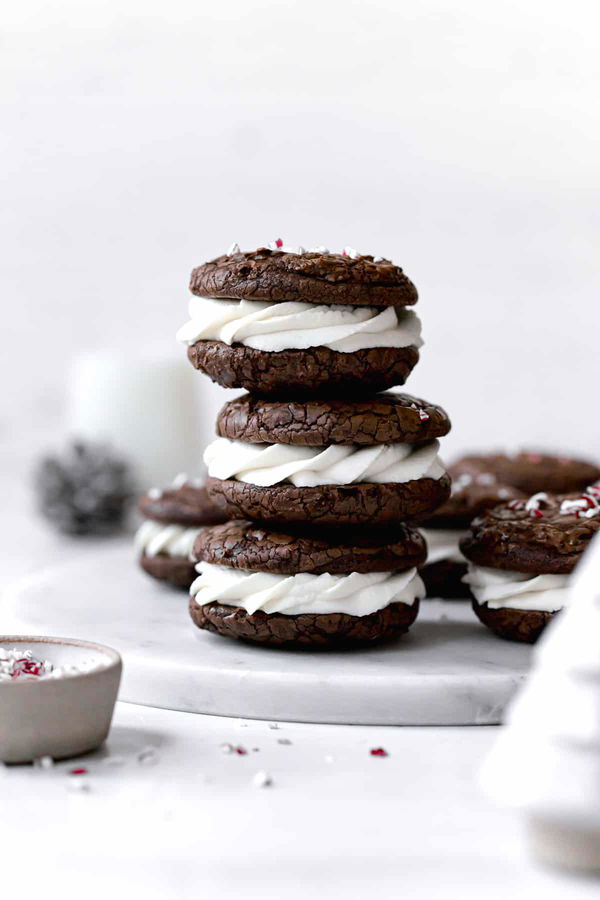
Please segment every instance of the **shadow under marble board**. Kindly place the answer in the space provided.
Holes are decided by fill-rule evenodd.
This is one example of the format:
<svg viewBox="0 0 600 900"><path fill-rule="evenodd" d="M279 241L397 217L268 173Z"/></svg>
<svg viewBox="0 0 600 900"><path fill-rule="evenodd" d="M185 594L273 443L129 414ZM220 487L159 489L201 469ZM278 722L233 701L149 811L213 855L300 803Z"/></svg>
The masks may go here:
<svg viewBox="0 0 600 900"><path fill-rule="evenodd" d="M392 643L356 650L329 652L294 651L253 646L197 631L188 618L186 593L174 591L148 578L138 569L131 546L113 546L39 572L11 587L2 602L2 632L73 637L104 643L117 649L123 656L124 668L120 699L127 702L199 713L274 720L327 723L395 725L465 725L498 723L508 701L523 680L530 664L531 647L501 641L477 622L468 603L457 601L423 601L419 616L409 634Z"/></svg>

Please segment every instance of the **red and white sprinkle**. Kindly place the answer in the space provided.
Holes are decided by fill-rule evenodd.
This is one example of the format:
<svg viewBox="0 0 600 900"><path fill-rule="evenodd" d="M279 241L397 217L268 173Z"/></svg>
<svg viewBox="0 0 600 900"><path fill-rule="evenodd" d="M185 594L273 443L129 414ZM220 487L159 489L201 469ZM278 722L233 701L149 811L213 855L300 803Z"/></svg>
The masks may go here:
<svg viewBox="0 0 600 900"><path fill-rule="evenodd" d="M92 663L84 663L77 665L59 666L55 667L50 661L34 657L32 651L18 648L7 649L0 647L0 682L15 681L19 682L46 679L52 679L83 674L101 667L105 664L98 661Z"/></svg>
<svg viewBox="0 0 600 900"><path fill-rule="evenodd" d="M600 481L586 488L581 497L572 500L568 499L563 501L560 508L560 514L565 515L574 515L579 518L591 518L600 515Z"/></svg>
<svg viewBox="0 0 600 900"><path fill-rule="evenodd" d="M543 515L542 511L540 507L544 504L548 502L549 498L547 492L538 492L530 497L525 503L525 509L531 517L541 518Z"/></svg>
<svg viewBox="0 0 600 900"><path fill-rule="evenodd" d="M376 757L386 757L389 755L386 750L382 746L377 748L372 748L370 751L370 755Z"/></svg>

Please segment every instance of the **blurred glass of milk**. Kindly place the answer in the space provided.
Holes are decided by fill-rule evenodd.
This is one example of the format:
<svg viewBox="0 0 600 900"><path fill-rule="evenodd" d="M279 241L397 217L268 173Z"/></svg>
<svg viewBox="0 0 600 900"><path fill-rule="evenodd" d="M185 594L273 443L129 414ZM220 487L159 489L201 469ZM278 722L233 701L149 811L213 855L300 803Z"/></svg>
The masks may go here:
<svg viewBox="0 0 600 900"><path fill-rule="evenodd" d="M86 440L107 442L134 465L136 481L141 489L169 484L176 474L183 471L192 476L201 475L202 453L199 431L198 401L193 370L186 359L150 350L139 353L106 349L87 352L74 357L67 386L66 423L70 436Z"/></svg>

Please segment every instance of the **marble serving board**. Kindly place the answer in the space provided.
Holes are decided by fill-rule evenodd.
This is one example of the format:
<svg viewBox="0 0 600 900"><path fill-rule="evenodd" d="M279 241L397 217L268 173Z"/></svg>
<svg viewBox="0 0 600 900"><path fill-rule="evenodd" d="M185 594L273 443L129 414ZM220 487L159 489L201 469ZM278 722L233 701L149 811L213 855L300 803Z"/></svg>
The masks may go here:
<svg viewBox="0 0 600 900"><path fill-rule="evenodd" d="M527 646L505 642L490 634L475 618L467 601L423 601L418 619L408 635L386 645L338 652L296 651L257 647L195 630L188 616L186 595L150 579L137 567L131 546L113 546L35 574L10 588L0 605L0 632L71 637L104 643L118 650L123 656L124 668L120 699L127 702L184 711L249 718L320 723L420 725L452 725L495 724L529 668L531 649Z"/></svg>

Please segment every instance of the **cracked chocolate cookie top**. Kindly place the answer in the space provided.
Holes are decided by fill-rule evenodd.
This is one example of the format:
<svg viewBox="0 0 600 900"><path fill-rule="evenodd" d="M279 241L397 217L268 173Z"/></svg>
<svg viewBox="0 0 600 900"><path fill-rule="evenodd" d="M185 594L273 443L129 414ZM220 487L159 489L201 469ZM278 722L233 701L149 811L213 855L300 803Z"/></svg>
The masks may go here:
<svg viewBox="0 0 600 900"><path fill-rule="evenodd" d="M575 493L559 495L539 492L528 499L514 500L494 508L472 522L470 534L461 541L461 550L468 559L480 566L533 573L564 574L571 572L600 526L600 488L590 487L582 494Z"/></svg>
<svg viewBox="0 0 600 900"><path fill-rule="evenodd" d="M523 451L515 454L498 453L466 456L457 461L452 468L453 478L457 479L464 475L470 475L481 484L482 475L490 485L492 480L502 485L511 486L527 495L542 491L559 494L581 490L600 478L600 466L586 461L564 456L559 456L530 451Z"/></svg>
<svg viewBox="0 0 600 900"><path fill-rule="evenodd" d="M385 533L358 529L332 531L296 528L284 531L272 530L245 520L236 520L204 530L196 540L193 553L194 560L236 568L283 574L314 573L349 574L353 572L364 573L404 570L424 564L426 556L425 542L419 532L403 524L386 529Z"/></svg>
<svg viewBox="0 0 600 900"><path fill-rule="evenodd" d="M441 407L406 394L383 393L352 401L319 398L293 401L273 399L247 394L226 403L218 415L216 429L219 436L250 443L276 443L317 447L335 444L354 444L368 446L389 443L417 443L431 440L447 434L451 426L448 416Z"/></svg>
<svg viewBox="0 0 600 900"><path fill-rule="evenodd" d="M226 521L228 517L224 510L224 506L217 501L209 498L205 487L200 487L189 484L185 484L180 487L173 487L163 490L153 488L139 498L138 505L139 512L146 518L161 522L194 526L216 525Z"/></svg>
<svg viewBox="0 0 600 900"><path fill-rule="evenodd" d="M390 261L367 255L352 256L314 251L296 253L260 248L249 252L238 251L221 256L194 269L191 274L190 289L193 294L206 297L260 300L274 302L290 300L326 304L339 304L377 307L414 305L419 296L414 285L401 269Z"/></svg>
<svg viewBox="0 0 600 900"><path fill-rule="evenodd" d="M423 523L425 528L462 529L467 528L475 517L500 504L524 497L524 493L510 485L499 482L493 474L488 472L465 471L460 460L456 464L449 466L448 471L452 479L452 492L450 497L435 513L430 519Z"/></svg>

